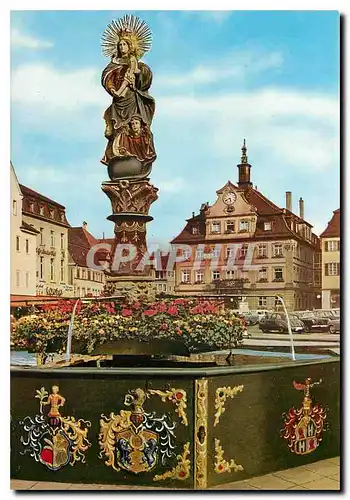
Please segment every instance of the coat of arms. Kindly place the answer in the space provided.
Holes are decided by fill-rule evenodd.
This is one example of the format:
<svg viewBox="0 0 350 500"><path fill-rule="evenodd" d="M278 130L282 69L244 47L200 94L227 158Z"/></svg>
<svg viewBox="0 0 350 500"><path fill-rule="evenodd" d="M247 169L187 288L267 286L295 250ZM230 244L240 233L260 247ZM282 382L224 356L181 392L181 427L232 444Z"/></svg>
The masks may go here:
<svg viewBox="0 0 350 500"><path fill-rule="evenodd" d="M322 434L324 430L324 422L327 416L323 407L318 403L313 405L310 393L310 389L316 385L319 385L322 381L311 383L311 379L307 378L304 383L298 383L293 380L293 385L295 389L304 391L304 396L301 408L297 409L291 408L288 412L283 414L285 421L285 425L281 432L284 439L286 439L291 452L300 455L304 455L313 452L319 445L322 440Z"/></svg>
<svg viewBox="0 0 350 500"><path fill-rule="evenodd" d="M59 394L59 386L53 385L51 395L46 391L44 387L36 391L36 396L40 401L40 408L39 413L33 417L27 416L19 422L23 427L26 435L21 437L21 442L24 446L24 450L21 454L28 454L35 459L36 462L40 462L52 471L57 471L68 464L73 465L78 461L85 462L85 452L91 445L87 439L87 433L91 423L82 419L77 420L73 417L65 417L60 414L60 408L65 404L65 398ZM44 408L48 404L50 408L48 414L44 414Z"/></svg>
<svg viewBox="0 0 350 500"><path fill-rule="evenodd" d="M136 474L151 471L158 464L165 466L168 460L175 456L175 437L174 430L176 425L166 413L158 417L155 413L145 413L143 406L149 394L138 388L125 396L124 405L132 407L131 411L127 410L120 410L119 414L111 413L109 417L101 414L99 442L101 449L100 458L107 457L106 464L117 471L123 469Z"/></svg>

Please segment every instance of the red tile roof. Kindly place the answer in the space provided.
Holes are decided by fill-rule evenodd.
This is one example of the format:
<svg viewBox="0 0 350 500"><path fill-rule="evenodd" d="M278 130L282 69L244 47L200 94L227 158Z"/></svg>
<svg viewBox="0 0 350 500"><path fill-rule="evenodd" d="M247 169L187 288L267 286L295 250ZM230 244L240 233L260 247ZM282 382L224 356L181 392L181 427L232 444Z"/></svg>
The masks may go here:
<svg viewBox="0 0 350 500"><path fill-rule="evenodd" d="M321 238L340 237L340 209L336 209L333 213L332 219L328 222L327 228L325 230L320 236Z"/></svg>
<svg viewBox="0 0 350 500"><path fill-rule="evenodd" d="M21 184L20 183L20 188L24 196L29 196L40 200L55 206L62 209L65 209L65 207L57 202L35 191L28 187Z"/></svg>
<svg viewBox="0 0 350 500"><path fill-rule="evenodd" d="M70 227L68 230L68 247L69 253L71 257L75 264L82 267L87 267L87 256L89 251L93 246L98 244L98 240L90 233L83 227Z"/></svg>

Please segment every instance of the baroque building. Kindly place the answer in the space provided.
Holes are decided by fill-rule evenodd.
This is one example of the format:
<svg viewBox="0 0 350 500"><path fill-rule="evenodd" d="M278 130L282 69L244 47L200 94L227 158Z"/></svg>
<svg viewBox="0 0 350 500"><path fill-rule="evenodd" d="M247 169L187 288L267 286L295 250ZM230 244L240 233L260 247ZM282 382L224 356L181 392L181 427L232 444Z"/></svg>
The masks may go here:
<svg viewBox="0 0 350 500"><path fill-rule="evenodd" d="M340 209L338 209L333 212L332 218L329 222L326 229L320 236L321 240L322 258L322 309L339 308L340 306Z"/></svg>
<svg viewBox="0 0 350 500"><path fill-rule="evenodd" d="M299 216L292 211L292 192L286 192L286 208L280 208L254 187L251 181L251 166L248 162L246 145L244 140L241 162L238 166L238 181L237 186L230 181L216 192L217 198L214 204L203 203L197 215L193 213L191 218L187 219L185 227L171 243L177 246L178 261L176 265L175 290L177 294L231 294L247 298L250 309L273 309L279 305L277 294L283 298L289 310L298 310L311 309L318 306L317 268L320 252L319 239L312 231L312 225L304 219L304 202L300 197L299 204Z"/></svg>
<svg viewBox="0 0 350 500"><path fill-rule="evenodd" d="M11 302L20 299L36 297L36 273L37 265L36 242L38 233L37 229L23 219L22 212L23 195L12 163L10 163L10 179L11 225L11 284L10 288L11 298Z"/></svg>
<svg viewBox="0 0 350 500"><path fill-rule="evenodd" d="M36 295L42 296L65 297L69 297L73 296L73 286L68 283L68 232L69 224L66 218L65 207L49 198L23 185L19 185L23 196L23 203L22 207L23 221L36 229L37 233L36 240Z"/></svg>
<svg viewBox="0 0 350 500"><path fill-rule="evenodd" d="M84 221L82 227L70 227L68 230L69 268L69 282L74 288L74 297L99 296L104 289L105 281L105 274L103 270L98 270L89 265L88 255L91 249L100 243L87 229L87 223ZM96 263L94 257L92 262Z"/></svg>

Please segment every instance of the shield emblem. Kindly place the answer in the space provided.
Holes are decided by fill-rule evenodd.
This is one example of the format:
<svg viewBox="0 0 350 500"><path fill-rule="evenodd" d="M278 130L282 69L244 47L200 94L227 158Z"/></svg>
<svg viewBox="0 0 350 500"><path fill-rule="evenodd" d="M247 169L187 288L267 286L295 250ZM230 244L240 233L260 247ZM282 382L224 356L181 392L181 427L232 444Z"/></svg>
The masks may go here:
<svg viewBox="0 0 350 500"><path fill-rule="evenodd" d="M51 436L51 440L46 437L43 437L42 444L45 443L41 450L39 458L40 462L47 466L50 470L58 470L66 465L70 460L71 455L70 452L71 443L69 439L63 431L60 430Z"/></svg>
<svg viewBox="0 0 350 500"><path fill-rule="evenodd" d="M126 470L137 474L141 472L147 472L153 469L157 465L158 449L158 436L154 431L143 429L137 434L133 428L129 428L115 434L115 441L117 454L116 461L120 467Z"/></svg>
<svg viewBox="0 0 350 500"><path fill-rule="evenodd" d="M307 454L315 450L318 444L317 440L316 431L316 424L312 418L303 418L296 427L296 431L295 454Z"/></svg>

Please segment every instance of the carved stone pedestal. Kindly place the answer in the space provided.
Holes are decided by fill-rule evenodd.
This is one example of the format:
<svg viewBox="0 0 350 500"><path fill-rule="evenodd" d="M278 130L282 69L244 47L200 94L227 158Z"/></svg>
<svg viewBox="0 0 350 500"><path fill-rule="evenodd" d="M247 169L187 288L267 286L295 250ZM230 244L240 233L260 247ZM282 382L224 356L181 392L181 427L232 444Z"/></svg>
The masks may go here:
<svg viewBox="0 0 350 500"><path fill-rule="evenodd" d="M115 237L111 252L110 268L106 282L112 286L108 287L118 292L128 289L132 295L145 294L155 294L154 274L148 264L144 265L143 258L147 251L146 232L146 223L154 219L148 214L151 204L158 198L157 193L158 189L149 183L149 179L111 181L102 183L102 189L109 198L112 206L112 214L106 218L115 223Z"/></svg>

